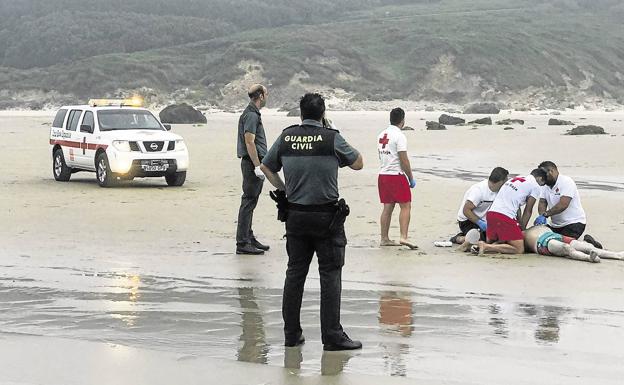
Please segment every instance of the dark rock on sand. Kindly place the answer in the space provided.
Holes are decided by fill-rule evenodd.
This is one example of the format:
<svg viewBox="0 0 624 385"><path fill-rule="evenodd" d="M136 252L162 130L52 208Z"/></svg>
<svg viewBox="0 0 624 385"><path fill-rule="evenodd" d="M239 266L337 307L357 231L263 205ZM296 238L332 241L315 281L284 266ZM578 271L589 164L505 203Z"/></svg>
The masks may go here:
<svg viewBox="0 0 624 385"><path fill-rule="evenodd" d="M534 130L538 128L531 126L533 127L527 127L527 129Z"/></svg>
<svg viewBox="0 0 624 385"><path fill-rule="evenodd" d="M500 110L495 103L474 103L465 108L464 114L499 114Z"/></svg>
<svg viewBox="0 0 624 385"><path fill-rule="evenodd" d="M492 120L490 117L487 117L483 118L477 119L468 123L469 124L473 124L488 125L492 125Z"/></svg>
<svg viewBox="0 0 624 385"><path fill-rule="evenodd" d="M504 130L514 130L514 128L509 126L508 127L504 127Z"/></svg>
<svg viewBox="0 0 624 385"><path fill-rule="evenodd" d="M426 124L427 130L446 130L446 127L443 125L437 122L431 121L427 121Z"/></svg>
<svg viewBox="0 0 624 385"><path fill-rule="evenodd" d="M290 110L287 115L289 117L300 117L301 115L300 109L299 108L295 108L295 109Z"/></svg>
<svg viewBox="0 0 624 385"><path fill-rule="evenodd" d="M159 113L159 116L162 123L169 124L186 124L207 123L207 119L205 115L191 106L185 103L180 103L182 104L168 106Z"/></svg>
<svg viewBox="0 0 624 385"><path fill-rule="evenodd" d="M552 118L550 119L549 120L548 125L574 125L574 123L570 121L563 120Z"/></svg>
<svg viewBox="0 0 624 385"><path fill-rule="evenodd" d="M585 125L583 126L578 126L572 129L567 132L567 135L602 135L607 134L604 130L604 128L599 126L591 125Z"/></svg>
<svg viewBox="0 0 624 385"><path fill-rule="evenodd" d="M465 123L465 120L461 118L452 116L446 114L442 114L437 121L441 124L446 125L456 125Z"/></svg>
<svg viewBox="0 0 624 385"><path fill-rule="evenodd" d="M501 120L496 122L497 125L508 125L515 124L524 125L524 120L518 119L504 119L506 120Z"/></svg>
<svg viewBox="0 0 624 385"><path fill-rule="evenodd" d="M409 126L405 126L400 130L407 131L411 131L416 130L413 127Z"/></svg>

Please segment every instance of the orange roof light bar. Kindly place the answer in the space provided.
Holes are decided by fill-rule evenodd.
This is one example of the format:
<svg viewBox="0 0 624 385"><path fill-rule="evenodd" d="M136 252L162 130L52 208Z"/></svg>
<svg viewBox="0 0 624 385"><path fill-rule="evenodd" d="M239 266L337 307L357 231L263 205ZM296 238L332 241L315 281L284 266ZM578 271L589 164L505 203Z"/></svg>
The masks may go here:
<svg viewBox="0 0 624 385"><path fill-rule="evenodd" d="M115 106L142 107L143 105L143 99L139 96L133 96L132 98L118 99L93 99L89 100L88 104L93 107L111 106Z"/></svg>

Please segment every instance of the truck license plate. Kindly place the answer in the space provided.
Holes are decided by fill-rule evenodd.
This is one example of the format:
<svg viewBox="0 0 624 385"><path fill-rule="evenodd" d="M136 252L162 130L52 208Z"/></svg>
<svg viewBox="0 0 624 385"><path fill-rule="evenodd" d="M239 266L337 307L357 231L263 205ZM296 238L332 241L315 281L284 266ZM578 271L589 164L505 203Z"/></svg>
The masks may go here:
<svg viewBox="0 0 624 385"><path fill-rule="evenodd" d="M166 171L168 168L168 164L164 164L166 165L142 165L142 169L147 172L155 172Z"/></svg>

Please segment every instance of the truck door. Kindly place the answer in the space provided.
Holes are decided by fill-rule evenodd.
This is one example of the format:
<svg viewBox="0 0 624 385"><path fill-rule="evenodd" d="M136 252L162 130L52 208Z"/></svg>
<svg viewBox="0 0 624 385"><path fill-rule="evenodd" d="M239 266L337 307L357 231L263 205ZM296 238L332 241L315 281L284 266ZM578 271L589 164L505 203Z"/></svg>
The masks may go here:
<svg viewBox="0 0 624 385"><path fill-rule="evenodd" d="M86 169L95 171L95 157L96 149L95 136L94 132L95 128L94 116L92 111L85 111L79 126L79 137L81 138L79 152L80 150L80 167Z"/></svg>
<svg viewBox="0 0 624 385"><path fill-rule="evenodd" d="M65 131L67 137L63 145L63 150L66 164L71 167L75 167L80 165L80 160L79 156L80 152L80 141L81 139L80 134L77 130L79 121L82 114L82 110L72 109L70 111L66 122Z"/></svg>

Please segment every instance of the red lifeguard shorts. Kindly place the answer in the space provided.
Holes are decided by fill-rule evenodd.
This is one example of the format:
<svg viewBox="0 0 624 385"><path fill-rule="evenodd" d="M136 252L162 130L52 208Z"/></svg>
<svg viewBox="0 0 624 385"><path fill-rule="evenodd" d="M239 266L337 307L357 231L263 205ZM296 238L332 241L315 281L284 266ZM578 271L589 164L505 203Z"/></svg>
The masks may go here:
<svg viewBox="0 0 624 385"><path fill-rule="evenodd" d="M486 233L488 241L510 241L523 240L524 238L521 228L517 221L502 214L501 213L489 211L486 215L487 228Z"/></svg>
<svg viewBox="0 0 624 385"><path fill-rule="evenodd" d="M405 175L386 175L380 174L378 177L378 186L380 202L385 204L394 203L404 203L411 202L411 193L408 181Z"/></svg>

